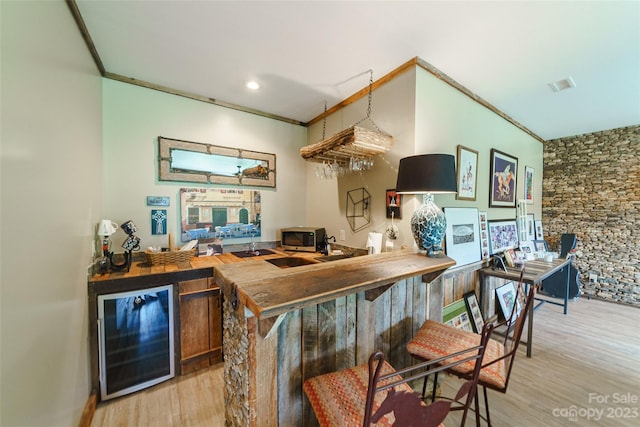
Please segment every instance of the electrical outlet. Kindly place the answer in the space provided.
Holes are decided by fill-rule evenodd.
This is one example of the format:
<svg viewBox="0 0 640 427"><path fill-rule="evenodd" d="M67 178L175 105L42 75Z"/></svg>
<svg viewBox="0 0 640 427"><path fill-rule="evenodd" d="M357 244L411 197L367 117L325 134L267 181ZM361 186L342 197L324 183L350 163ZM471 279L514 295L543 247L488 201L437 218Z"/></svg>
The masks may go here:
<svg viewBox="0 0 640 427"><path fill-rule="evenodd" d="M345 230L341 229L340 231L339 229L339 240L341 241L345 241L346 239L346 235Z"/></svg>
<svg viewBox="0 0 640 427"><path fill-rule="evenodd" d="M589 281L590 283L594 283L597 282L597 278L598 278L597 274L591 273L589 275Z"/></svg>

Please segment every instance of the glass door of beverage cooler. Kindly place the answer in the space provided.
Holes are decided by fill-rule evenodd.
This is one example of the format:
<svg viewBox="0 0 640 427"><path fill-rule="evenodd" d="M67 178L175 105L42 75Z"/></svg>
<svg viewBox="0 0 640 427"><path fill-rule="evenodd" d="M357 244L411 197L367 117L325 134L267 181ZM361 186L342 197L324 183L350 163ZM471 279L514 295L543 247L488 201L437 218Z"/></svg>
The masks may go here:
<svg viewBox="0 0 640 427"><path fill-rule="evenodd" d="M127 394L153 385L174 377L173 285L98 296L99 353L101 398L104 400Z"/></svg>

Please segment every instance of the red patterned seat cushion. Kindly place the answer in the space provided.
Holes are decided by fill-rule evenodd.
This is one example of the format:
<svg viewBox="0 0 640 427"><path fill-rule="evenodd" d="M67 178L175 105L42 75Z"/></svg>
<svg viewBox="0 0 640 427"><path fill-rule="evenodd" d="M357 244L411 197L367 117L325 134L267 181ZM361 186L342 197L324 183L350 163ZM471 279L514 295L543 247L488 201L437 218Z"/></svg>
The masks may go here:
<svg viewBox="0 0 640 427"><path fill-rule="evenodd" d="M427 320L407 346L408 353L425 360L433 360L480 344L480 335L431 320ZM505 360L501 360L482 369L480 374L479 383L497 389L504 389L506 384L506 367ZM490 339L483 360L483 366L503 356L504 348L501 342ZM471 374L474 368L474 362L470 361L457 366L451 369L462 374Z"/></svg>
<svg viewBox="0 0 640 427"><path fill-rule="evenodd" d="M364 419L364 414L369 376L368 369L368 363L354 367L322 375L306 380L302 386L313 408L320 426L334 426L338 427L353 426L362 426ZM388 413L375 426L392 426L395 420L393 413ZM387 391L383 391L376 394L373 407L374 414L387 395ZM398 391L404 391L412 393L414 391L404 382L394 388ZM380 376L396 371L385 361Z"/></svg>

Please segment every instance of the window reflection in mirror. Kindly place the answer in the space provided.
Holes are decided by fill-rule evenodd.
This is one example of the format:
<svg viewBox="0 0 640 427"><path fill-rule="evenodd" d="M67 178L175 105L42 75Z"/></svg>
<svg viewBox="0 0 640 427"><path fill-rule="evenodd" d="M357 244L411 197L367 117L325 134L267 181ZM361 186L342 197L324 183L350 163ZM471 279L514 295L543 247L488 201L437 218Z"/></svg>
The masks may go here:
<svg viewBox="0 0 640 427"><path fill-rule="evenodd" d="M176 181L233 185L275 187L275 154L232 148L159 137L159 180L164 181Z"/></svg>
<svg viewBox="0 0 640 427"><path fill-rule="evenodd" d="M200 243L212 242L216 239L235 239L257 237L261 236L261 199L259 191L242 189L180 188L181 212L181 240L185 242L194 239L198 239Z"/></svg>

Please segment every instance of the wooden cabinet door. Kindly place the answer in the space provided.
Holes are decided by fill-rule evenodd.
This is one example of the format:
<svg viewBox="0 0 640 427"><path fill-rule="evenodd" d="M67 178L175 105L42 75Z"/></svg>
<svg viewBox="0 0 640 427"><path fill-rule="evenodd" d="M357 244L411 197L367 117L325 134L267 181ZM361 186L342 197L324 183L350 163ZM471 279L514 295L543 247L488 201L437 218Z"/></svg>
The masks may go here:
<svg viewBox="0 0 640 427"><path fill-rule="evenodd" d="M189 281L179 282L180 312L180 343L181 373L184 374L216 364L222 360L222 304L220 291L211 278L204 278Z"/></svg>

